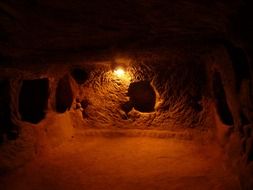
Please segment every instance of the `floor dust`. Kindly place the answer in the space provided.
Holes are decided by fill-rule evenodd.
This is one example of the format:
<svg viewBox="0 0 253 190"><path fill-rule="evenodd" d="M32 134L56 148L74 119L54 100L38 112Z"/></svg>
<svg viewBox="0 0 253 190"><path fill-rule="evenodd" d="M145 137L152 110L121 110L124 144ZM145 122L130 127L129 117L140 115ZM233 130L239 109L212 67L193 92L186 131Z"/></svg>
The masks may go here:
<svg viewBox="0 0 253 190"><path fill-rule="evenodd" d="M189 140L179 140L171 138L129 137L116 137L112 138L106 137L84 137L75 137L70 141L66 142L60 146L49 150L36 158L34 161L6 176L0 180L2 189L7 190L61 190L65 189L70 190L130 190L141 189L150 190L155 189L168 190L214 190L239 189L237 179L226 169L220 149L215 145L205 145Z"/></svg>

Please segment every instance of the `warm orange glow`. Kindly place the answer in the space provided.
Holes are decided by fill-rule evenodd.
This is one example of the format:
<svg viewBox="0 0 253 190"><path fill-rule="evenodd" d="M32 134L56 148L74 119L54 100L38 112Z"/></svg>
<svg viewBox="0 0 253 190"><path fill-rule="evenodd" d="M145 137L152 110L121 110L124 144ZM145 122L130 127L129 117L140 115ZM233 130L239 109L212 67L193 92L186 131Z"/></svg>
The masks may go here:
<svg viewBox="0 0 253 190"><path fill-rule="evenodd" d="M125 71L121 68L116 68L118 69L114 70L114 74L119 77L122 78L120 77L124 77L125 73Z"/></svg>
<svg viewBox="0 0 253 190"><path fill-rule="evenodd" d="M121 83L122 84L130 85L129 84L132 78L131 73L132 72L129 72L126 68L122 67L118 66L120 67L117 67L113 70L110 72L110 76L109 77L114 80Z"/></svg>

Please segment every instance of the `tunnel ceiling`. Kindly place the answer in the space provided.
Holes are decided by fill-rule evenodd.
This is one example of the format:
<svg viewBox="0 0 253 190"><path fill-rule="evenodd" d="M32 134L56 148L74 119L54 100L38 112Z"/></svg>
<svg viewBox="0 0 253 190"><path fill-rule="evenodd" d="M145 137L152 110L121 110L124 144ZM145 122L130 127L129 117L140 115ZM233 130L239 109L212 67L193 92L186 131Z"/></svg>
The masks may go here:
<svg viewBox="0 0 253 190"><path fill-rule="evenodd" d="M233 32L233 26L238 24L239 14L246 4L240 0L222 0L218 1L198 0L181 0L175 1L153 0L113 0L103 2L99 0L88 1L78 0L74 1L64 0L2 0L0 4L0 52L3 60L13 59L24 59L28 57L53 57L63 53L65 55L80 52L94 52L102 50L114 49L135 48L139 49L157 46L161 47L168 46L192 44L200 44L223 38L227 39L236 36L237 31Z"/></svg>

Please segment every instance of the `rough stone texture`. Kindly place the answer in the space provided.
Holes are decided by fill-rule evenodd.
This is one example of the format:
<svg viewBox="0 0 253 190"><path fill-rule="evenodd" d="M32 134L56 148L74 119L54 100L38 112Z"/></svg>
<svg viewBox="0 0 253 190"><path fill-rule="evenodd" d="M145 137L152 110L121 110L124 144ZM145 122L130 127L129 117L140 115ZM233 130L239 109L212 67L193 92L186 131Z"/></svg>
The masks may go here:
<svg viewBox="0 0 253 190"><path fill-rule="evenodd" d="M121 127L123 122L126 128L141 128L147 126L154 128L156 127L166 129L190 127L202 130L208 129L212 124L208 124L207 120L209 102L207 89L205 88L206 78L205 63L199 64L199 59L193 56L190 51L185 51L175 54L176 50L157 52L150 52L131 54L128 57L121 60L116 60L117 64L125 64L126 75L121 78L115 75L110 67L115 63L113 61L93 63L98 67L91 69L89 80L83 85L74 90L75 96L80 100L86 99L90 102L85 112L88 116L87 121L92 127ZM146 111L139 107L138 102L134 102L134 98L128 95L128 90L131 83L137 83L141 81L151 81L154 91L146 95L151 96L151 101L150 105ZM136 101L143 101L144 90L136 93L141 98ZM191 66L193 68L186 71L184 69ZM143 114L142 111L149 112L148 114ZM135 105L137 109L131 110ZM179 75L184 71L184 75ZM145 101L143 104L150 103ZM129 105L125 103L130 101Z"/></svg>
<svg viewBox="0 0 253 190"><path fill-rule="evenodd" d="M213 43L213 39L228 38L232 35L230 23L233 16L236 16L243 4L241 0L233 0L231 1L223 0L215 2L196 0L180 0L176 1L150 0L125 0L121 1L113 0L109 1L105 4L99 0L89 1L78 0L74 2L67 0L56 0L52 1L48 0L32 2L27 0L11 1L3 0L0 5L1 15L1 34L3 43L1 43L0 48L3 56L36 62L41 62L35 58L39 55L45 57L42 59L51 59L52 55L60 59L61 55L65 53L65 61L68 54L69 55L81 52L96 52L110 48L117 49L139 47L162 47L173 46L176 44L186 45L198 43L202 44ZM234 22L243 25L242 23Z"/></svg>
<svg viewBox="0 0 253 190"><path fill-rule="evenodd" d="M84 131L93 128L100 130L104 128L116 131L120 128L127 129L142 129L174 131L185 131L189 133L193 133L197 136L211 133L224 148L228 166L239 178L242 189L251 190L253 186L252 173L253 169L252 158L252 131L253 114L252 91L252 57L253 53L252 22L252 2L248 0L222 0L213 2L208 0L179 0L175 1L153 0L113 0L101 3L100 0L87 1L51 0L1 0L0 5L0 78L9 78L16 81L29 80L40 78L50 78L49 115L40 123L35 135L29 123L20 121L18 107L19 86L10 83L11 94L11 120L21 126L21 137L14 142L6 142L0 149L0 166L6 170L20 166L35 152L34 147L39 150L63 143L72 136L71 128L77 128ZM129 101L127 94L130 83L149 80L156 91L156 103L153 112L145 113L132 109L134 105L125 103ZM213 76L216 72L220 73L220 89L224 89L223 97L217 97L215 101L223 99L227 104L226 110L231 113L233 122L221 122L217 112L214 108L215 99L212 95L214 91L212 87ZM119 78L112 74L115 65L123 65L127 72L125 77ZM76 108L62 114L55 113L55 102L61 113L69 109L72 103L72 99L80 99L76 104ZM70 85L64 77L66 73L70 73L77 82ZM73 68L82 68L89 73L87 78L79 71L73 75ZM218 189L226 189L218 185L214 187L207 183L201 185ZM8 90L4 90L2 97L6 100ZM24 92L24 102L29 102L28 97ZM1 118L5 117L6 112L0 111ZM207 181L199 176L195 181ZM43 143L36 144L33 138L37 139ZM196 189L197 185L190 182L190 186ZM6 104L0 101L0 105L7 108ZM33 113L25 111L30 118ZM82 100L87 100L88 104L82 104ZM184 182L193 181L183 178ZM230 128L224 124L233 124ZM58 157L62 158L63 151ZM215 162L211 167L217 166ZM60 87L58 81L62 81Z"/></svg>
<svg viewBox="0 0 253 190"><path fill-rule="evenodd" d="M234 72L232 65L223 49L217 52L216 47L199 51L172 49L168 49L163 52L144 52L132 54L130 51L128 59L123 58L127 73L125 78L119 78L112 73L111 66L115 63L111 60L106 60L103 62L94 62L94 66L91 70L90 77L83 85L78 85L73 88L72 97L68 105L71 106L73 97L90 102L88 105L84 102L79 108L85 107L85 112L81 112L81 117L78 116L80 109L75 110L70 110L71 114L69 123L73 123L73 127L83 128L83 130L94 128L98 129L105 128L113 129L124 128L131 129L136 128L143 129L147 128L152 129L180 130L183 129L193 133L200 134L195 131L207 131L214 128L210 107L213 100L211 96L211 92L207 87L208 80L206 75L209 75L208 69L218 70L221 74L221 80L226 95L232 92L227 100L230 105L229 110L234 113L240 112L235 105L242 105L236 97L241 97L241 95L236 93L235 87ZM155 111L151 113L142 113L135 110L130 110L127 116L121 113L121 105L129 100L127 93L130 84L133 82L144 81L151 81L157 92L157 98L158 105L155 106ZM22 76L26 76L34 77L39 70L41 76L50 76L52 81L66 81L61 84L61 93L57 93L59 98L68 89L68 84L71 89L70 78L64 75L70 71L67 65L63 66L58 70L57 64L51 64L44 70L39 67L35 67L30 71L33 75L23 69L18 69L14 71ZM240 139L234 142L233 138L228 137L227 142L230 146L232 150L231 159L240 160L243 156L237 152L237 147L241 147ZM49 130L52 134L47 136L49 141L57 145L61 135L57 127L57 123L53 124L54 130ZM52 115L50 118L45 119L46 127L52 128L51 123L57 116ZM250 144L248 139L246 139L245 152L250 155ZM245 93L246 98L249 91L246 89L241 91ZM57 92L60 83L52 90ZM248 168L248 165L235 165ZM245 181L242 183L248 186ZM61 105L66 105L64 101ZM250 178L250 174L246 177ZM45 143L46 148L48 143ZM236 101L233 105L234 99Z"/></svg>

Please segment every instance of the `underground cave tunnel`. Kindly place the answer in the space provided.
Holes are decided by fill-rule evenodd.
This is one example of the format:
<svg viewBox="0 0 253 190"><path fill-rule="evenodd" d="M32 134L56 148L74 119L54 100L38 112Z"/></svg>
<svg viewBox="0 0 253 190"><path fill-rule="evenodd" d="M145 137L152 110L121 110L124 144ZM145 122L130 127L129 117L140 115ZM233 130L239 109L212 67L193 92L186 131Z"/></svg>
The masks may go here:
<svg viewBox="0 0 253 190"><path fill-rule="evenodd" d="M252 24L250 20L253 8L249 0L221 0L216 2L193 0L164 1L160 0L135 0L119 1L113 0L102 3L98 0L89 1L49 0L32 0L8 1L2 0L0 4L0 188L6 190L43 190L73 189L105 190L110 189L121 190L164 189L177 190L253 190L253 143L252 124L253 120L252 85Z"/></svg>

